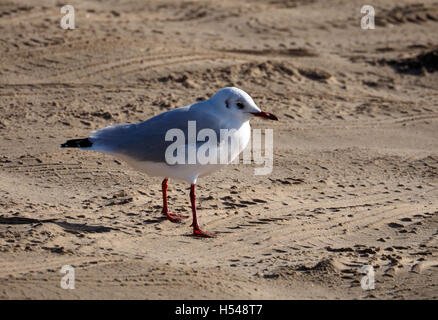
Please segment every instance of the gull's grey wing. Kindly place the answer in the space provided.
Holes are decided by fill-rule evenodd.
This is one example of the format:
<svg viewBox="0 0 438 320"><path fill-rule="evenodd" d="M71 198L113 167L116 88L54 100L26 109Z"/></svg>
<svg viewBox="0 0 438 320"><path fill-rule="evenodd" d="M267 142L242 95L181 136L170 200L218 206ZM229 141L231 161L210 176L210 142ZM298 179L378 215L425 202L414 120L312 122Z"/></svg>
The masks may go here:
<svg viewBox="0 0 438 320"><path fill-rule="evenodd" d="M196 132L198 133L201 129L208 128L214 130L218 138L220 135L220 129L224 127L224 122L217 116L209 112L203 112L201 108L197 108L196 112L191 108L193 105L185 107L174 109L156 116L143 122L135 124L125 124L112 126L93 132L89 139L93 144L93 150L99 151L131 158L140 161L165 162L165 152L167 148L174 141L165 141L165 137L168 130L174 128L184 131L186 144L188 139L188 121L196 121Z"/></svg>

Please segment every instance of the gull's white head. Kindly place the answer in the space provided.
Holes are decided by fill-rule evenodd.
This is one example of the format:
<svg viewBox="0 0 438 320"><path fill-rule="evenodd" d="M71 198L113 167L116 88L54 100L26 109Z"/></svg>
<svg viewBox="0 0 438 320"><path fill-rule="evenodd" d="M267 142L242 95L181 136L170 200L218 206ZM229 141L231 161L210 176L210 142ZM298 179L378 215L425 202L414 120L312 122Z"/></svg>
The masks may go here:
<svg viewBox="0 0 438 320"><path fill-rule="evenodd" d="M236 118L246 121L250 119L255 116L271 120L278 120L278 118L272 114L267 112L261 111L259 107L255 103L251 97L244 91L238 88L234 87L227 87L220 90L209 99L210 101L214 103L215 107L221 110L225 113L227 113Z"/></svg>

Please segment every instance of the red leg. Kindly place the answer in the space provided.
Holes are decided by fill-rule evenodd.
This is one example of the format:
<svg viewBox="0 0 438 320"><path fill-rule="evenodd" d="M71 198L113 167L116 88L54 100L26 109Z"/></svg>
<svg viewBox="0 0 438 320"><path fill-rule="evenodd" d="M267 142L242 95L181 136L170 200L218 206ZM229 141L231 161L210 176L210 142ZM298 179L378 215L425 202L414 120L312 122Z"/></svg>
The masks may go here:
<svg viewBox="0 0 438 320"><path fill-rule="evenodd" d="M167 218L172 222L181 222L182 219L185 219L189 217L185 215L184 215L169 213L168 209L167 200L167 192L168 182L168 178L165 178L162 183L163 206L162 214L163 212Z"/></svg>
<svg viewBox="0 0 438 320"><path fill-rule="evenodd" d="M195 184L191 184L191 189L190 194L191 204L193 216L193 224L192 222L193 230L193 235L197 237L214 237L215 235L211 233L205 232L200 229L198 224L196 210L196 199L195 188Z"/></svg>

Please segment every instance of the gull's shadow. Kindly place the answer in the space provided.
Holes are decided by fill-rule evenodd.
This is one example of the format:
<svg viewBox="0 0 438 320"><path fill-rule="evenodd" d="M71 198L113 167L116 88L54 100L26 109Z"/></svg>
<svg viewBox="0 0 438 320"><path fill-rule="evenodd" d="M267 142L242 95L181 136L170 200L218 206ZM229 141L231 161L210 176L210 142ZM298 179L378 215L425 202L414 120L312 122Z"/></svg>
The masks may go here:
<svg viewBox="0 0 438 320"><path fill-rule="evenodd" d="M95 226L84 224L75 223L71 223L63 221L59 221L56 219L39 219L20 217L0 217L0 224L7 224L11 225L24 224L34 224L53 223L61 227L67 232L76 233L80 232L97 233L108 232L112 230L117 230L114 228L102 226Z"/></svg>
<svg viewBox="0 0 438 320"><path fill-rule="evenodd" d="M169 220L164 216L162 217L155 218L144 220L143 221L144 223L149 224L159 223L165 221Z"/></svg>

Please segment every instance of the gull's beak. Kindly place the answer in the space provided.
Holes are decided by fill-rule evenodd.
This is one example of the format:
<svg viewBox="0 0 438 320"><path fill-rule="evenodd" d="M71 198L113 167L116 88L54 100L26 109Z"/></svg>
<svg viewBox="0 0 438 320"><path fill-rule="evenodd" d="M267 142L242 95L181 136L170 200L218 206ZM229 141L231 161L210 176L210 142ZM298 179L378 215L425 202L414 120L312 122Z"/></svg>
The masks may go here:
<svg viewBox="0 0 438 320"><path fill-rule="evenodd" d="M264 118L264 119L275 120L277 121L278 119L276 116L270 113L263 111L259 111L261 112L254 112L252 113L254 116Z"/></svg>

